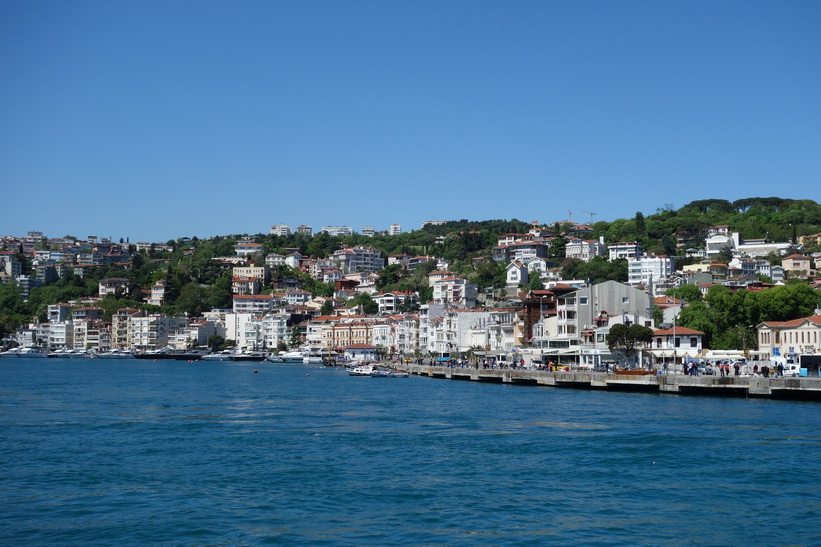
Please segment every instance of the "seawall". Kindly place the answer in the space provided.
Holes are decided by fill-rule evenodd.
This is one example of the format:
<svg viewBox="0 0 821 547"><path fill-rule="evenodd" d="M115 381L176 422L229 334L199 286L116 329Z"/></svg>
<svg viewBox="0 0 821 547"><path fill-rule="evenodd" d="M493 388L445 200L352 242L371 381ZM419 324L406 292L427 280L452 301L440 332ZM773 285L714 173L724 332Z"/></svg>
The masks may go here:
<svg viewBox="0 0 821 547"><path fill-rule="evenodd" d="M728 376L698 376L649 374L643 375L581 371L571 372L550 372L541 370L456 368L437 366L407 365L406 369L410 374L444 379L546 386L560 388L591 389L610 391L636 391L666 394L680 394L817 400L821 402L821 377L789 378Z"/></svg>

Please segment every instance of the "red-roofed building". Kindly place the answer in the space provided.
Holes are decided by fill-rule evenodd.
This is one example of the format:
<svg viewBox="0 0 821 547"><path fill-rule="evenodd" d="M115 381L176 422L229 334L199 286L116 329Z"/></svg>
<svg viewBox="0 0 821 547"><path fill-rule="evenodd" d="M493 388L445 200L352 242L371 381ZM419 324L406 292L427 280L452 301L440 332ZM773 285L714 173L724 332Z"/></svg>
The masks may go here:
<svg viewBox="0 0 821 547"><path fill-rule="evenodd" d="M789 321L779 322L774 321L761 323L757 326L759 354L762 359L767 359L778 356L786 356L791 353L797 355L818 355L821 343L821 315L814 315Z"/></svg>
<svg viewBox="0 0 821 547"><path fill-rule="evenodd" d="M703 341L704 333L700 331L679 326L675 326L667 329L660 329L653 332L653 341L650 350L653 355L658 358L672 357L677 359L686 357L695 358L702 354L703 346Z"/></svg>

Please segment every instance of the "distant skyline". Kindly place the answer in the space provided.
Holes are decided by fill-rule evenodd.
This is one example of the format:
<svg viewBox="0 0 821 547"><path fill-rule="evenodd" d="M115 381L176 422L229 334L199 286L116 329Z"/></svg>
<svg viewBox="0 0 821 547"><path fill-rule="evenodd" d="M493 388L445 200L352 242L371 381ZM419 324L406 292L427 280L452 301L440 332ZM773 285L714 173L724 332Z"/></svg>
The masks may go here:
<svg viewBox="0 0 821 547"><path fill-rule="evenodd" d="M698 200L773 196L821 201L821 4L815 1L630 2L488 1L409 2L248 0L241 3L208 1L45 1L0 2L0 237L40 230L50 237L94 235L137 242L243 233L266 233L274 224L387 228L396 222L405 231L418 229L423 221L513 219L550 223L573 214L573 221L610 221Z"/></svg>

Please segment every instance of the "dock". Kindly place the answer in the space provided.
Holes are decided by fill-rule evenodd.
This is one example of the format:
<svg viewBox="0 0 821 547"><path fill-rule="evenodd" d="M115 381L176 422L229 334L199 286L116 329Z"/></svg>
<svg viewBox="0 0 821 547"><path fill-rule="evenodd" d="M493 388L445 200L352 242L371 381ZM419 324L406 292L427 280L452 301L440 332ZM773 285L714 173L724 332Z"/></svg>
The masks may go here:
<svg viewBox="0 0 821 547"><path fill-rule="evenodd" d="M555 372L542 370L465 368L409 364L403 367L409 374L443 379L513 384L610 391L633 391L666 394L749 397L784 399L821 400L821 377L773 377L745 376L692 376L676 374L647 374L613 373L582 371L563 371Z"/></svg>

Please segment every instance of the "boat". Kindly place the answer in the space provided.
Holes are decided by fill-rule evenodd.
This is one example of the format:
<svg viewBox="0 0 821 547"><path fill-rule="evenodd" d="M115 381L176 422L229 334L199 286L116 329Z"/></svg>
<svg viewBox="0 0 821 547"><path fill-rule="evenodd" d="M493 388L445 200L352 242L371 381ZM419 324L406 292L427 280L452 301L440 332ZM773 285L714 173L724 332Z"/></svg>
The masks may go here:
<svg viewBox="0 0 821 547"><path fill-rule="evenodd" d="M287 352L282 352L277 356L285 363L303 363L306 356L304 350L292 350Z"/></svg>
<svg viewBox="0 0 821 547"><path fill-rule="evenodd" d="M265 361L268 356L267 352L255 351L239 351L230 356L230 361L241 361L260 362Z"/></svg>
<svg viewBox="0 0 821 547"><path fill-rule="evenodd" d="M133 351L124 349L114 349L98 354L96 358L103 359L134 359L135 355Z"/></svg>
<svg viewBox="0 0 821 547"><path fill-rule="evenodd" d="M17 347L19 348L13 348L3 352L0 352L0 358L17 358L22 348Z"/></svg>
<svg viewBox="0 0 821 547"><path fill-rule="evenodd" d="M151 350L141 353L137 353L133 356L138 359L169 360L179 360L192 361L199 360L206 355L208 355L208 350L176 350L169 348L163 348L158 350Z"/></svg>
<svg viewBox="0 0 821 547"><path fill-rule="evenodd" d="M234 355L234 350L223 350L219 352L212 353L202 356L200 360L205 361L232 361L231 357Z"/></svg>
<svg viewBox="0 0 821 547"><path fill-rule="evenodd" d="M30 347L26 347L21 349L17 352L16 357L23 358L48 358L48 351L41 348Z"/></svg>
<svg viewBox="0 0 821 547"><path fill-rule="evenodd" d="M84 359L93 357L93 354L88 352L87 350L61 348L61 349L48 353L46 357L53 358L62 358L73 359L82 358Z"/></svg>
<svg viewBox="0 0 821 547"><path fill-rule="evenodd" d="M364 363L357 366L353 367L347 369L349 375L354 376L371 376L373 372L375 372L374 366L368 363Z"/></svg>
<svg viewBox="0 0 821 547"><path fill-rule="evenodd" d="M406 378L410 375L406 372L386 370L374 370L370 375L371 377L386 378Z"/></svg>

